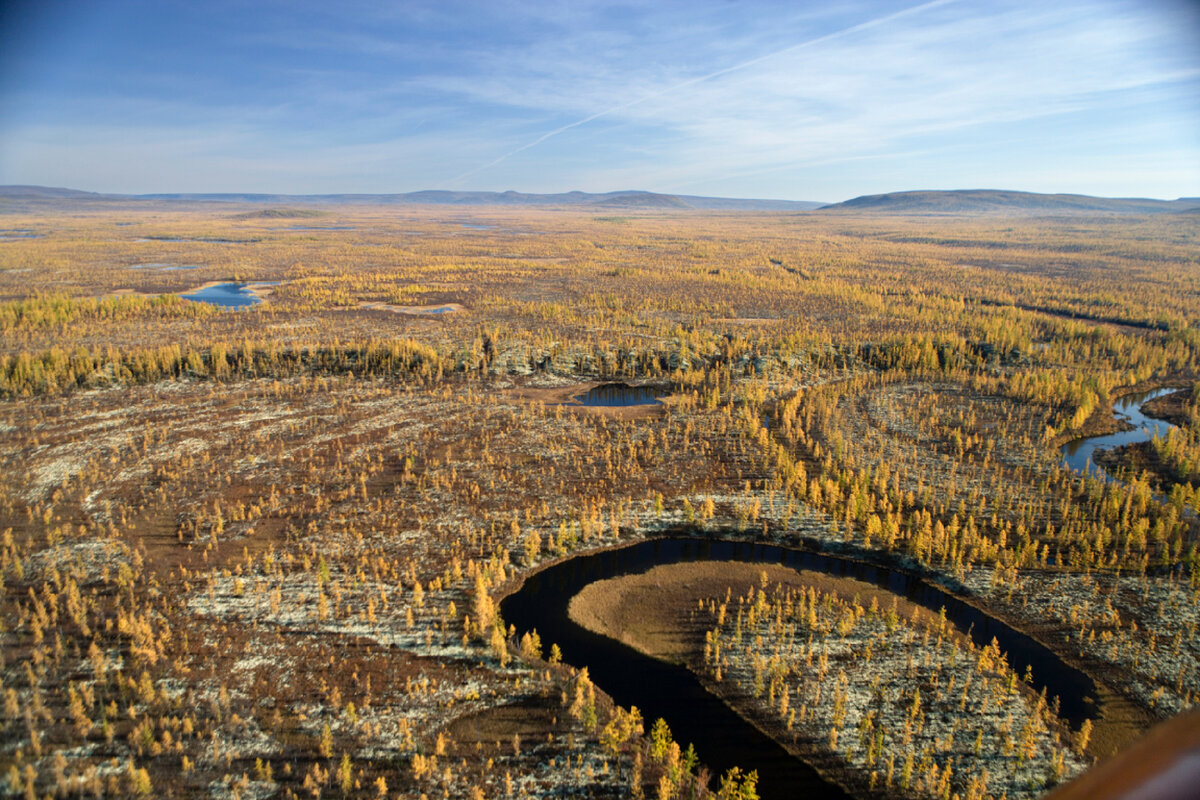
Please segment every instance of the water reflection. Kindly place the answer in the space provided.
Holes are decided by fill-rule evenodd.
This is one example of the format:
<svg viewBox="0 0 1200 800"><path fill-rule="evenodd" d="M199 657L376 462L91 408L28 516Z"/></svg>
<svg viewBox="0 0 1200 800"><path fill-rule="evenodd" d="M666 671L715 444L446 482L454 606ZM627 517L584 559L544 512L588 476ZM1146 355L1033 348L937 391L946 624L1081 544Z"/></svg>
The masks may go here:
<svg viewBox="0 0 1200 800"><path fill-rule="evenodd" d="M1165 421L1149 417L1142 412L1142 406L1149 401L1175 391L1169 387L1149 392L1127 395L1114 403L1114 417L1131 425L1133 429L1105 435L1078 439L1064 445L1061 450L1063 464L1079 474L1113 483L1119 482L1095 463L1095 452L1142 442L1150 441L1154 436L1165 437L1173 425Z"/></svg>
<svg viewBox="0 0 1200 800"><path fill-rule="evenodd" d="M574 398L577 403L585 406L598 407L620 407L640 405L651 405L659 402L659 398L669 393L664 389L650 386L631 386L621 383L606 383L592 388L587 392Z"/></svg>
<svg viewBox="0 0 1200 800"><path fill-rule="evenodd" d="M257 282L252 284L231 282L211 285L181 295L184 299L195 302L202 302L226 308L238 308L251 306L262 302L262 298L253 293L253 287L275 285L279 282Z"/></svg>

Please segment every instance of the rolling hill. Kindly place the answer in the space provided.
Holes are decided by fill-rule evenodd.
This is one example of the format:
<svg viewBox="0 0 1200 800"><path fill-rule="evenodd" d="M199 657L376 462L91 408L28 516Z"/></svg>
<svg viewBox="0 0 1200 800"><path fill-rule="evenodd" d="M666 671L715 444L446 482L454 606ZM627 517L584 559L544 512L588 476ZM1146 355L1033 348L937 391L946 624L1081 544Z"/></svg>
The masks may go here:
<svg viewBox="0 0 1200 800"><path fill-rule="evenodd" d="M823 206L821 202L674 195L642 191L619 191L604 193L573 192L550 194L523 193L514 191L498 192L430 190L393 194L330 194L296 195L248 193L162 193L131 195L94 193L69 189L32 186L0 186L0 208L43 207L50 205L114 203L131 204L165 203L176 204L219 203L282 206L301 204L330 205L354 204L363 205L472 205L566 207L607 209L684 210L698 209L709 210L804 211Z"/></svg>
<svg viewBox="0 0 1200 800"><path fill-rule="evenodd" d="M268 206L260 215L272 215L272 208L293 206L380 205L516 206L610 210L680 211L697 210L753 211L807 211L905 215L1030 215L1200 213L1200 197L1165 200L1145 198L1108 198L1074 194L1045 194L1004 190L937 190L896 192L862 196L834 204L806 201L678 195L633 190L596 193L578 191L544 194L540 193L432 190L390 194L320 194L298 195L255 193L193 193L107 194L43 186L16 185L0 187L0 210L14 211L53 207L94 207L101 204L138 207L155 203L173 205L219 204Z"/></svg>
<svg viewBox="0 0 1200 800"><path fill-rule="evenodd" d="M1200 198L1182 198L1175 200L1162 200L1143 198L1108 198L1071 194L1045 194L1000 190L949 190L945 191L909 191L863 196L822 207L821 211L837 211L919 215L940 214L962 215L995 214L1035 215L1089 213L1142 214L1181 211L1200 207Z"/></svg>

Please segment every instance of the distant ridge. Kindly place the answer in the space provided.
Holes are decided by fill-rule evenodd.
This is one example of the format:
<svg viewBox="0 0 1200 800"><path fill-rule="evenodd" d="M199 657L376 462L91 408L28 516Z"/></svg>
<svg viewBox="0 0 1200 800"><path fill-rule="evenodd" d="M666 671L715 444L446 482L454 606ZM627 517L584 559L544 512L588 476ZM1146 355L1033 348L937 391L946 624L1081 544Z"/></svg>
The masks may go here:
<svg viewBox="0 0 1200 800"><path fill-rule="evenodd" d="M346 204L369 205L483 205L572 207L610 209L801 211L816 209L826 204L814 201L730 198L664 194L642 191L619 191L604 193L573 192L550 194L536 194L511 191L499 192L430 190L393 194L336 194L294 195L247 193L161 193L134 195L104 194L67 189L35 186L0 186L0 209L20 205L33 207L59 204L142 203L154 202L178 204L200 203L262 204L272 206L303 204L338 205Z"/></svg>
<svg viewBox="0 0 1200 800"><path fill-rule="evenodd" d="M1141 198L1106 198L1072 194L1045 194L1000 190L899 191L898 192L864 196L822 207L820 211L847 211L892 214L933 215L941 214L958 215L996 214L1037 215L1072 213L1107 213L1140 214L1187 211L1200 206L1200 198L1182 198L1175 200L1161 200Z"/></svg>
<svg viewBox="0 0 1200 800"><path fill-rule="evenodd" d="M253 193L161 193L134 195L96 193L65 188L22 185L0 186L0 212L56 207L86 208L115 203L135 207L152 203L175 205L218 204L267 206L262 210L246 213L262 217L311 215L306 209L279 210L289 206L396 205L515 206L609 210L681 211L696 210L759 211L806 211L909 215L1015 215L1200 213L1200 197L1165 200L1142 198L1107 198L1073 194L1047 194L1002 190L944 190L910 191L861 196L834 205L817 202L666 194L634 190L594 193L578 191L544 194L537 193L433 190L391 194L326 194L296 195Z"/></svg>
<svg viewBox="0 0 1200 800"><path fill-rule="evenodd" d="M109 198L114 196L78 190L56 187L47 187L32 185L6 185L0 187L0 197L22 199L77 199L92 200Z"/></svg>

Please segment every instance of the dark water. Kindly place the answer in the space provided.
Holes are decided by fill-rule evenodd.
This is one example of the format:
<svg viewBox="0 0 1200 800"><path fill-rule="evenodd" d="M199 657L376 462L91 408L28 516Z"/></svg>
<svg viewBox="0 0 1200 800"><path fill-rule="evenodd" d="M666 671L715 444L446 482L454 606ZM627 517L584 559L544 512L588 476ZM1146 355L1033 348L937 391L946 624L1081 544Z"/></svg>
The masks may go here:
<svg viewBox="0 0 1200 800"><path fill-rule="evenodd" d="M760 795L765 799L794 797L845 798L843 790L824 781L815 771L754 728L707 691L689 670L652 659L614 640L585 630L567 617L568 601L590 582L644 572L657 565L706 560L727 560L777 564L862 580L890 590L936 612L944 606L948 620L980 644L989 644L994 636L1018 675L1032 665L1035 689L1046 688L1048 698L1060 697L1062 717L1076 727L1095 713L1093 681L1034 640L909 574L813 552L774 546L678 537L635 544L624 548L571 559L529 578L521 590L501 602L502 617L520 632L537 630L545 648L557 643L567 664L587 666L594 682L623 706L637 705L648 725L661 716L682 746L693 742L702 761L719 775L733 765L760 773Z"/></svg>
<svg viewBox="0 0 1200 800"><path fill-rule="evenodd" d="M196 302L202 302L227 308L237 308L255 305L263 301L247 289L252 284L240 283L221 283L181 295L184 299ZM258 282L252 285L274 285L278 283Z"/></svg>
<svg viewBox="0 0 1200 800"><path fill-rule="evenodd" d="M1109 483L1116 483L1116 479L1109 476L1093 462L1096 451L1109 449L1125 445L1148 441L1156 434L1163 438L1173 426L1169 423L1146 416L1141 409L1144 403L1176 390L1164 388L1145 393L1125 396L1114 403L1114 416L1132 425L1133 429L1102 436L1083 438L1068 443L1061 448L1063 465L1079 474L1102 479Z"/></svg>
<svg viewBox="0 0 1200 800"><path fill-rule="evenodd" d="M183 242L208 243L235 244L246 244L255 243L261 241L260 239L232 239L213 237L179 237L157 236L149 236L135 239L134 242L172 242L176 243Z"/></svg>
<svg viewBox="0 0 1200 800"><path fill-rule="evenodd" d="M620 383L606 383L595 387L584 394L574 398L576 402L584 406L601 407L619 407L639 405L649 405L659 402L659 398L667 394L665 390L647 386L630 386Z"/></svg>

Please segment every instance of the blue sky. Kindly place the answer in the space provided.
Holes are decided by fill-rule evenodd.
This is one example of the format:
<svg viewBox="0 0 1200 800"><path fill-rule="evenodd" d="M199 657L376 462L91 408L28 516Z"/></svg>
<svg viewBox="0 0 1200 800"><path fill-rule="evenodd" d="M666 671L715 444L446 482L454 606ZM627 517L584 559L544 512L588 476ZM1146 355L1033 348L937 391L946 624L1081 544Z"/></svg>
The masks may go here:
<svg viewBox="0 0 1200 800"><path fill-rule="evenodd" d="M820 3L743 0L410 2L229 2L225 0L8 0L0 4L0 183L28 183L107 191L401 192L427 188L550 191L635 189L707 195L827 200L905 189L996 188L1152 197L1200 196L1200 5L1192 0L1123 2L937 0L925 3L861 2Z"/></svg>

